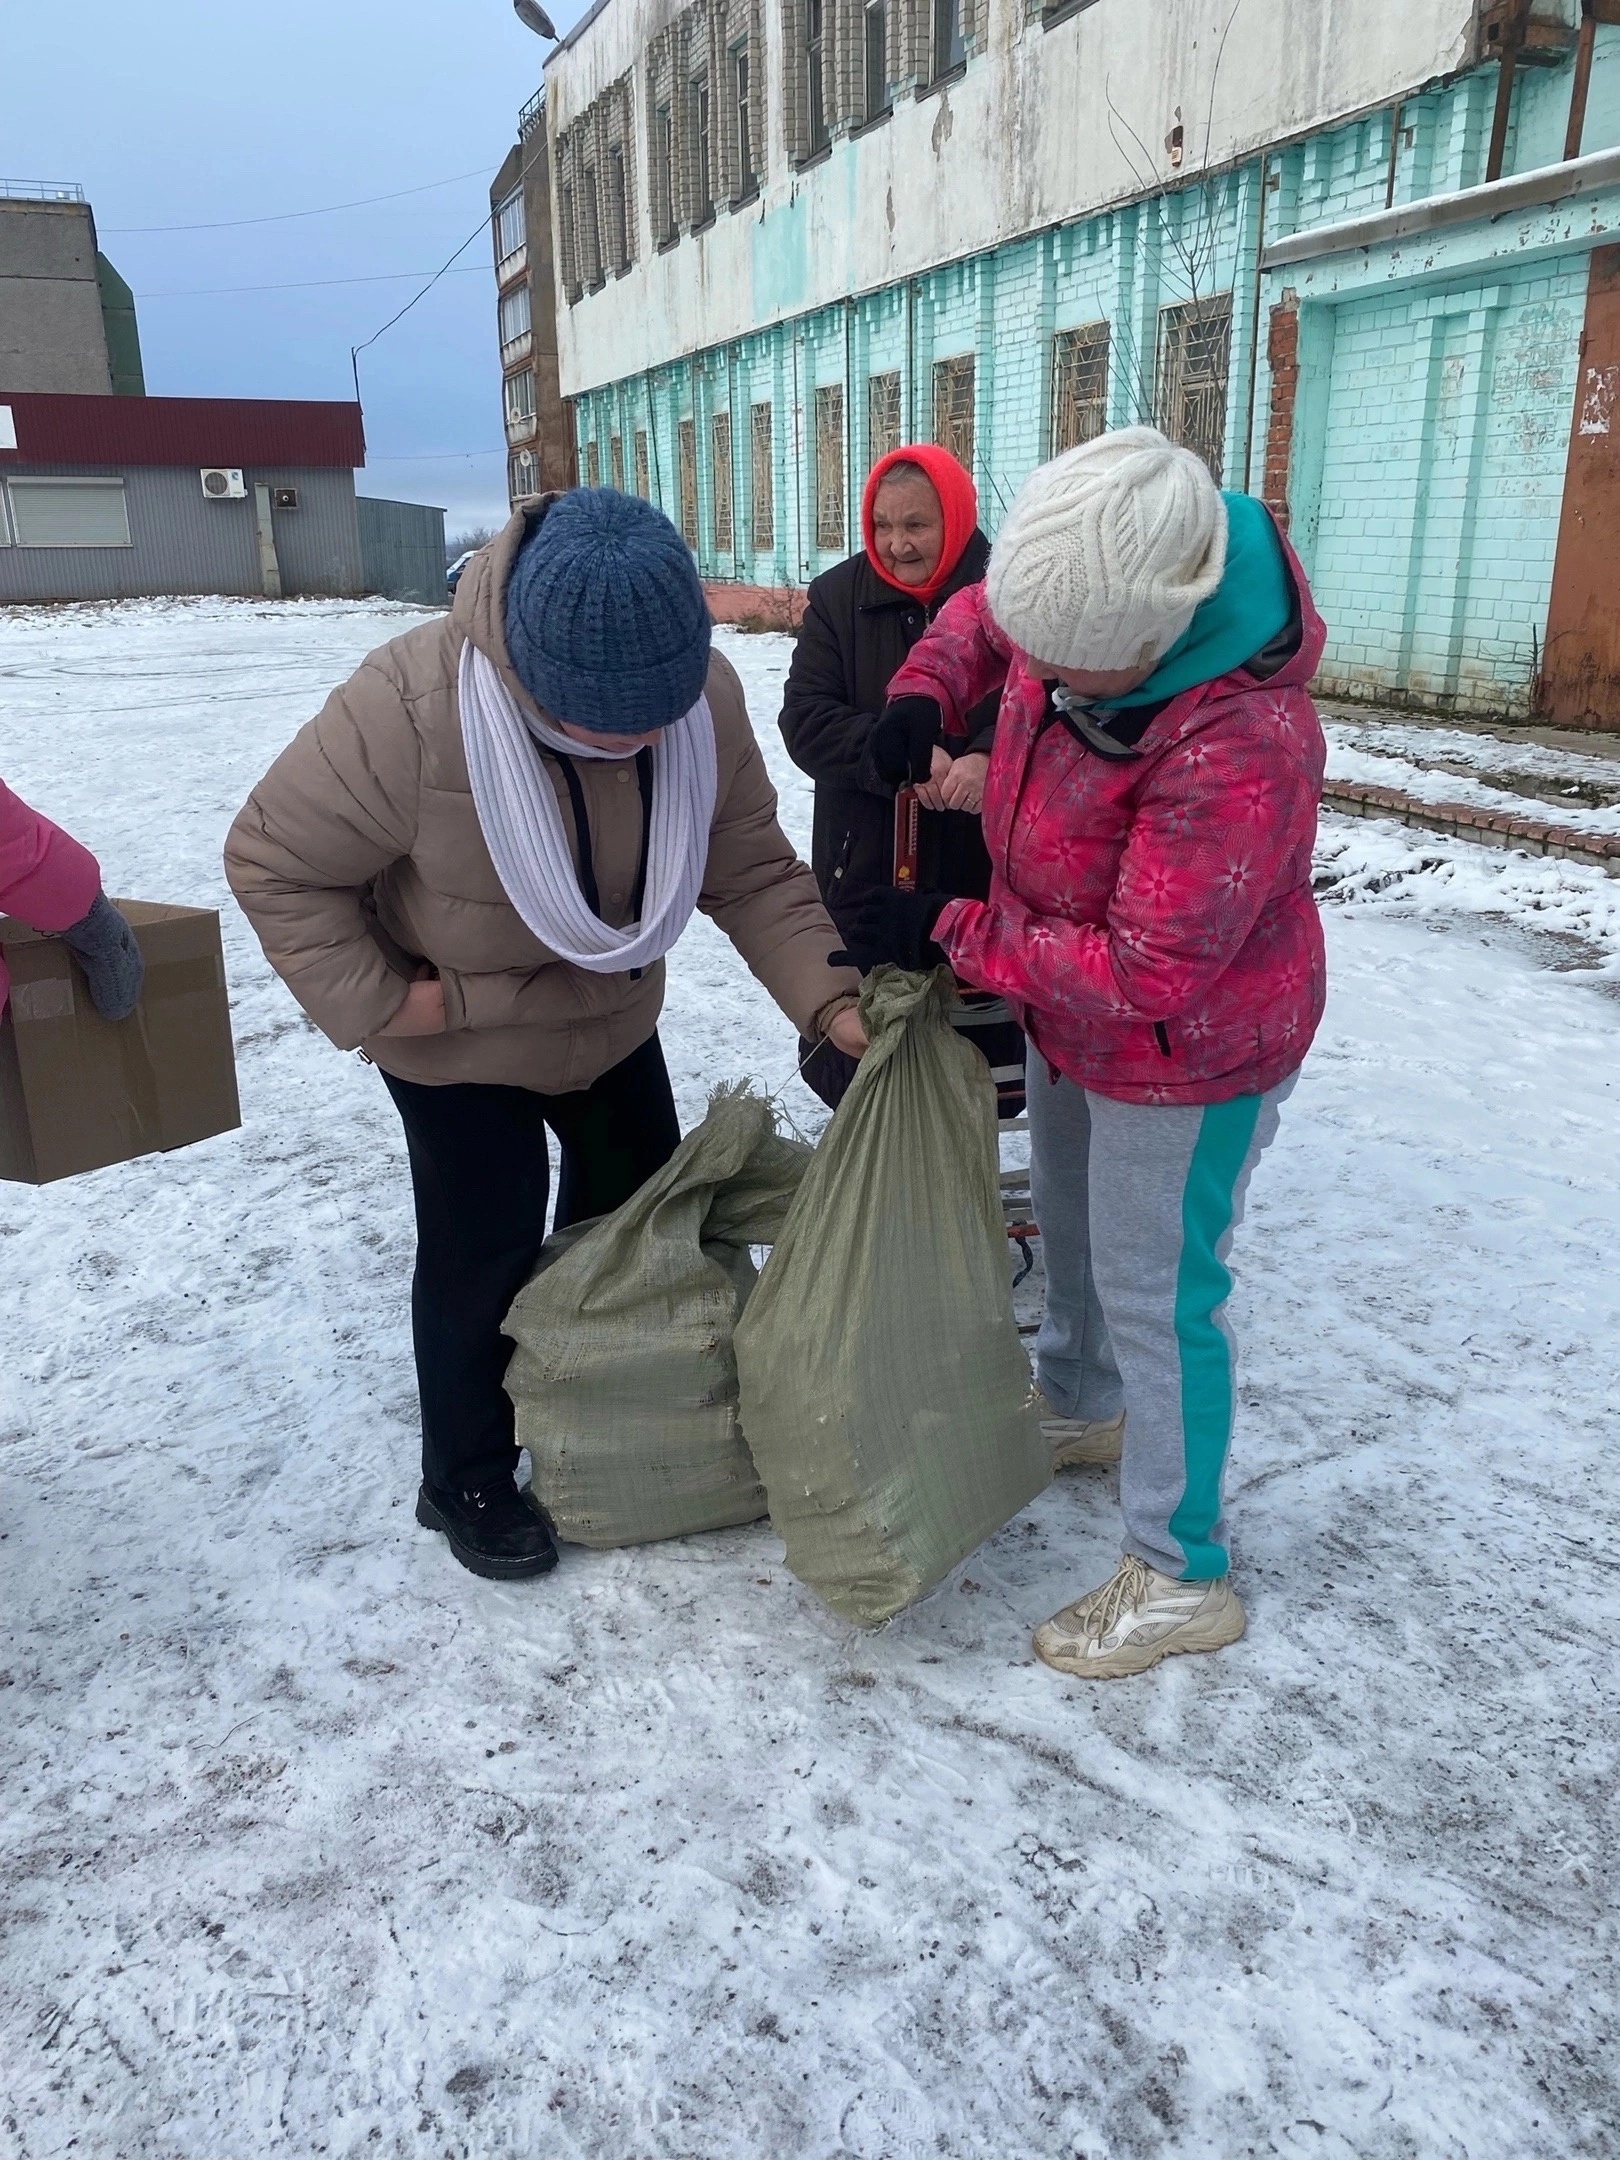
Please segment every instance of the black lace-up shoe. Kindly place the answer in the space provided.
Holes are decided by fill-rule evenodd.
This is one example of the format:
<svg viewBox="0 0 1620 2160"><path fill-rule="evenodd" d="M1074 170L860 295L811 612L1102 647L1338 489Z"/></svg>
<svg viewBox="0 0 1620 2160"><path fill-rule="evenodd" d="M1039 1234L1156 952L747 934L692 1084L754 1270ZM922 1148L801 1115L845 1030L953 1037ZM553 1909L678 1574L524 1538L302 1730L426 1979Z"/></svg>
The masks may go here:
<svg viewBox="0 0 1620 2160"><path fill-rule="evenodd" d="M422 1484L416 1507L416 1520L424 1527L443 1532L456 1559L467 1569L482 1577L498 1579L526 1578L544 1573L556 1566L558 1555L549 1526L531 1498L508 1481L480 1491L452 1493Z"/></svg>

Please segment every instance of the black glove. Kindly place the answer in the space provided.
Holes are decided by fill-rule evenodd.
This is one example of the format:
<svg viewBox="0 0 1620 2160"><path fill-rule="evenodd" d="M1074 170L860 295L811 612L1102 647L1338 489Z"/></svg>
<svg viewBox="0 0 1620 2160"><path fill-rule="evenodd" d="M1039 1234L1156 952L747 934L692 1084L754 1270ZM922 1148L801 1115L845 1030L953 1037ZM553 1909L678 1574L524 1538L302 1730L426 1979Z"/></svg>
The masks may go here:
<svg viewBox="0 0 1620 2160"><path fill-rule="evenodd" d="M930 779L932 752L943 732L943 711L934 699L923 696L905 696L887 703L869 737L870 758L880 781L897 789L906 785Z"/></svg>
<svg viewBox="0 0 1620 2160"><path fill-rule="evenodd" d="M924 972L943 964L946 956L931 934L950 896L885 887L869 894L859 907L846 934L848 949L829 956L829 966L855 968L864 974L887 962L913 972Z"/></svg>
<svg viewBox="0 0 1620 2160"><path fill-rule="evenodd" d="M61 933L64 942L73 950L83 969L93 1004L103 1017L117 1022L133 1013L140 996L144 975L144 960L130 925L103 893L99 893L85 917Z"/></svg>

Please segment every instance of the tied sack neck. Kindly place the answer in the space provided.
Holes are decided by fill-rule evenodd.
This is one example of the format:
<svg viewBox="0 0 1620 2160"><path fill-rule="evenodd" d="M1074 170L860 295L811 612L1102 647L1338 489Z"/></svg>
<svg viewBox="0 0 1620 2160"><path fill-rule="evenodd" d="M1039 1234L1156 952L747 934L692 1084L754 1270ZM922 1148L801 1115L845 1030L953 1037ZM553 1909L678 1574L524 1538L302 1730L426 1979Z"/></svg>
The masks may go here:
<svg viewBox="0 0 1620 2160"><path fill-rule="evenodd" d="M641 921L617 930L593 914L581 890L555 792L531 736L574 755L591 756L589 747L527 722L494 665L469 639L463 644L458 672L458 699L464 747L478 821L502 887L531 933L559 959L592 973L609 974L647 968L674 945L695 909L705 870L717 791L717 761L712 717L706 697L662 732L653 750L653 794Z"/></svg>

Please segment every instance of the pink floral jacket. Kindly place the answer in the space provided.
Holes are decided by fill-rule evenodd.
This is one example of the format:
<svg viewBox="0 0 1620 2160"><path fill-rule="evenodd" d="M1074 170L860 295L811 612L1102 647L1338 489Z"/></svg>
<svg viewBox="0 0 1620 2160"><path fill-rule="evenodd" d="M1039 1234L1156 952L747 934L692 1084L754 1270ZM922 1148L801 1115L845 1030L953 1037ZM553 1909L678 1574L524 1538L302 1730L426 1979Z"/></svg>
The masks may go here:
<svg viewBox="0 0 1620 2160"><path fill-rule="evenodd" d="M1082 746L1052 714L1043 685L991 617L982 583L953 597L892 680L889 696L922 695L938 700L953 734L979 699L1002 687L1000 720L982 808L994 875L988 901L952 900L933 933L964 980L1007 997L1048 1064L1111 1099L1152 1104L1211 1104L1273 1087L1303 1062L1326 999L1324 941L1311 887L1311 861L1325 758L1324 736L1306 686L1320 659L1325 634L1298 561L1284 543L1303 623L1298 652L1263 683L1240 669L1180 694L1147 725L1136 760L1117 763Z"/></svg>

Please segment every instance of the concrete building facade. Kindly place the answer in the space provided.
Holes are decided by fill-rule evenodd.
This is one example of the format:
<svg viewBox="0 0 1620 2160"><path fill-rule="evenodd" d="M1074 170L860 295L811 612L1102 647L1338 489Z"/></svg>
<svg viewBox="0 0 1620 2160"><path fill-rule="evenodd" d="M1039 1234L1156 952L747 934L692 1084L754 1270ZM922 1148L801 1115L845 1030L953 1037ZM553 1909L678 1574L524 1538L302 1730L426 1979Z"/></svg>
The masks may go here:
<svg viewBox="0 0 1620 2160"><path fill-rule="evenodd" d="M140 396L144 385L133 299L125 282L97 246L93 213L79 185L0 180L0 382L22 392Z"/></svg>
<svg viewBox="0 0 1620 2160"><path fill-rule="evenodd" d="M1330 627L1325 688L1428 706L1620 727L1620 627L1592 551L1620 485L1607 415L1620 360L1620 5L1593 0L1170 0L1149 10L1129 0L870 0L600 0L548 63L560 393L571 402L581 478L616 479L660 502L682 528L722 609L768 612L856 545L859 489L874 456L904 438L947 442L974 473L990 530L1034 463L1102 429L1149 418L1200 450L1226 485L1265 495L1300 545Z"/></svg>

